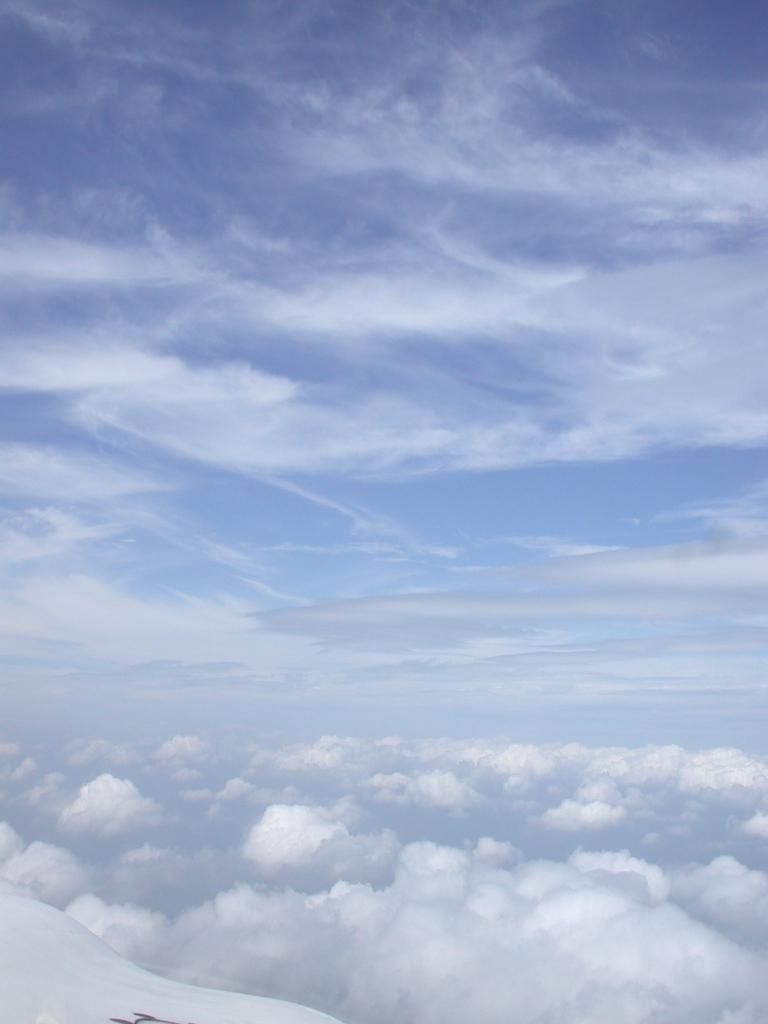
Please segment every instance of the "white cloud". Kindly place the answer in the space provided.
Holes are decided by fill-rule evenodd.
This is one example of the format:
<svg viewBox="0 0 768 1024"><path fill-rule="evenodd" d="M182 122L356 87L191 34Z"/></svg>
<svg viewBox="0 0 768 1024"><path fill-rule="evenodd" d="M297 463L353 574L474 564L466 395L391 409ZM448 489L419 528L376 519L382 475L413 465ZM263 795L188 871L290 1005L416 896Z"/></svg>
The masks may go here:
<svg viewBox="0 0 768 1024"><path fill-rule="evenodd" d="M0 520L0 565L10 565L44 560L49 563L80 545L107 539L120 532L118 527L108 523L90 524L60 509L48 508L30 508Z"/></svg>
<svg viewBox="0 0 768 1024"><path fill-rule="evenodd" d="M756 812L751 818L744 822L742 828L745 834L759 838L768 839L768 813L764 812Z"/></svg>
<svg viewBox="0 0 768 1024"><path fill-rule="evenodd" d="M724 803L742 816L746 810L762 813L768 793L768 765L765 758L727 747L691 751L680 746L592 747L580 744L511 744L503 739L406 739L368 740L352 737L324 737L316 743L292 744L272 750L260 748L252 755L251 772L304 772L303 785L342 794L354 791L377 802L478 810L483 807L514 808L526 817L546 815L547 825L590 827L631 820L646 823L661 815L653 828L658 829L669 815L669 828L682 822L684 815L710 813L722 816ZM564 802L551 807L553 795Z"/></svg>
<svg viewBox="0 0 768 1024"><path fill-rule="evenodd" d="M2 821L0 824L0 861L5 861L11 856L20 852L23 848L23 841L16 831L6 822Z"/></svg>
<svg viewBox="0 0 768 1024"><path fill-rule="evenodd" d="M141 828L160 824L162 809L155 801L142 795L132 781L118 778L107 772L80 787L77 797L63 809L59 817L59 826L66 831L88 833L108 837Z"/></svg>
<svg viewBox="0 0 768 1024"><path fill-rule="evenodd" d="M736 495L723 498L713 498L711 501L684 505L659 514L657 518L661 521L687 520L702 524L708 529L721 535L745 539L761 536L768 532L768 481L762 480L755 485Z"/></svg>
<svg viewBox="0 0 768 1024"><path fill-rule="evenodd" d="M78 12L70 11L63 15L43 10L33 10L17 0L9 0L5 5L5 12L12 13L15 18L23 19L28 25L41 34L48 37L53 41L75 42L84 40L88 36L90 29L89 21Z"/></svg>
<svg viewBox="0 0 768 1024"><path fill-rule="evenodd" d="M107 458L79 450L29 444L5 442L0 445L0 490L6 493L29 495L45 499L60 499L71 502L104 501L134 493L165 490L169 489L169 484Z"/></svg>
<svg viewBox="0 0 768 1024"><path fill-rule="evenodd" d="M351 91L346 78L301 84L284 80L283 37L270 39L263 72L245 66L240 53L226 73L180 56L177 43L132 54L130 66L171 68L195 82L235 81L281 112L275 145L301 174L343 176L370 196L367 175L398 173L398 202L376 211L388 228L375 244L334 238L268 236L262 223L249 225L238 204L213 221L226 226L199 242L179 242L156 225L137 243L107 241L82 221L88 189L79 189L68 211L69 232L17 231L0 239L0 276L17 289L110 289L141 298L149 285L165 304L161 318L134 301L117 339L109 316L77 343L78 329L15 343L0 377L8 385L68 392L81 422L100 432L109 425L182 456L258 474L300 470L385 474L615 458L655 449L660 444L751 444L765 440L768 424L760 399L764 253L750 251L751 238L724 252L721 230L761 222L766 218L765 154L750 142L724 155L721 144L665 145L629 118L597 108L539 58L526 13L513 31L481 30L459 47L422 48L417 34L388 58L386 82L371 68ZM334 390L277 376L244 361L224 363L207 340L222 326L281 334L281 344L319 340L334 360ZM481 396L438 359L429 364L435 385L425 395L422 367L400 374L398 387L360 394L361 341L370 366L378 365L377 345L409 342L415 335L456 346L491 340L476 373ZM557 245L542 259L539 242L503 247L475 204L501 206L515 224L533 193L557 228L574 230L580 244ZM492 400L493 386L522 367L531 371L514 404ZM124 42L82 55L85 60L113 58L121 68L135 45ZM425 64L431 87L415 95L411 68ZM556 131L560 116L573 128L593 119L600 132ZM188 349L189 359L169 352L168 340ZM585 233L585 222L597 225L601 245ZM142 320L162 319L153 332ZM543 106L549 130L541 132Z"/></svg>
<svg viewBox="0 0 768 1024"><path fill-rule="evenodd" d="M346 763L365 756L367 744L359 739L352 737L340 737L325 734L313 743L294 744L276 751L256 749L252 755L251 766L256 769L264 762L273 763L283 770L300 772L304 771L313 772L319 771L333 772L339 769Z"/></svg>
<svg viewBox="0 0 768 1024"><path fill-rule="evenodd" d="M41 900L61 905L86 888L90 881L88 871L69 850L44 842L34 841L26 845L19 835L5 822L0 822L0 879L13 886Z"/></svg>
<svg viewBox="0 0 768 1024"><path fill-rule="evenodd" d="M119 288L156 284L172 284L190 280L194 273L187 261L158 238L156 247L141 249L90 243L79 238L35 234L6 234L0 238L0 280L6 287L77 288L109 285Z"/></svg>
<svg viewBox="0 0 768 1024"><path fill-rule="evenodd" d="M198 370L181 365L177 376L156 387L94 390L78 400L75 413L80 424L97 432L108 427L134 435L180 456L259 476L308 470L348 470L387 471L403 464L439 458L447 443L460 441L458 426L445 426L430 410L397 395L370 396L366 402L352 396L341 404L328 404L312 398L299 383L264 373L245 364L222 365ZM310 460L303 440L312 435L323 439Z"/></svg>
<svg viewBox="0 0 768 1024"><path fill-rule="evenodd" d="M486 588L468 591L423 591L317 602L307 607L281 608L259 615L264 629L319 641L340 660L354 653L390 669L390 678L440 676L442 686L461 681L472 663L480 684L508 686L511 677L521 684L579 686L584 690L611 687L638 690L641 677L669 688L716 687L726 685L759 687L759 649L764 640L761 616L768 577L768 545L765 538L726 540L630 549L553 559L488 574ZM669 624L661 637L637 639L637 626L655 622ZM731 655L736 649L754 657L741 659L737 673ZM406 648L410 657L397 660L399 674L388 661ZM720 620L718 630L711 628L712 619Z"/></svg>
<svg viewBox="0 0 768 1024"><path fill-rule="evenodd" d="M368 1024L438 1019L457 1024L467 1019L531 1021L588 1012L591 1019L645 1024L650 1012L672 1024L687 1024L692 1011L703 1024L723 1024L728 1007L750 1024L761 1024L768 891L765 874L728 857L682 866L680 850L728 850L740 842L737 824L765 807L764 760L730 748L692 751L677 747L588 747L578 744L526 745L487 740L330 737L257 752L253 770L268 784L299 778L306 791L292 804L274 801L248 831L240 849L219 849L221 828L190 804L196 831L190 849L161 849L143 840L99 869L97 896L76 899L71 912L129 956L189 981L269 992L326 1008L340 1018ZM433 817L378 802L370 781L377 776L412 806L422 806L417 782L424 776L438 783L439 799L468 787L485 802L466 804L461 817L439 817L462 847L423 842L401 847L395 835L380 828L387 817L423 831ZM265 795L234 773L223 786L207 776L206 800L223 800L225 791L259 800ZM653 822L657 864L629 849L605 849L606 834L623 846L648 829L642 816ZM535 850L576 842L585 845L562 863L530 859ZM0 829L0 849L6 862L26 849L15 832ZM82 874L66 893L64 880L47 896L61 902L84 893ZM253 748L228 746L227 765L246 764ZM41 867L26 874L40 888L50 860L38 854ZM566 831L559 837L534 827L543 817ZM353 791L363 807L332 801ZM259 878L253 886L239 882L248 868ZM231 804L226 813L233 819L243 805ZM689 830L685 838L673 833L682 823ZM527 846L528 860L509 840ZM632 815L642 827L625 829ZM487 834L490 819L500 831ZM65 878L61 866L50 877ZM724 815L733 825L725 835Z"/></svg>
<svg viewBox="0 0 768 1024"><path fill-rule="evenodd" d="M439 389L425 402L414 382L397 392L372 392L362 402L358 391L339 389L337 402L325 403L318 387L269 374L247 364L215 364L200 369L178 361L173 374L159 383L145 382L133 387L92 388L77 398L73 412L79 423L95 431L111 428L138 437L176 455L260 476L305 471L389 476L441 470L508 468L540 463L614 459L636 455L660 443L729 445L760 443L768 436L768 418L747 399L752 381L732 378L727 388L713 386L720 369L717 352L697 354L694 367L672 365L652 374L623 374L593 354L591 337L579 355L581 371L561 381L560 345L552 344L551 366L545 368L549 390L559 392L559 427L553 428L548 402L543 398L518 407L512 416L508 407L486 402L481 407L472 391L447 380L445 390L462 395L449 406L441 402ZM621 328L626 320L607 331L609 348L639 347ZM576 325L570 308L563 315L560 330L590 332L592 324ZM468 309L485 309L488 305L473 295L463 297ZM311 459L301 438L319 437ZM688 376L701 377L698 392L689 388ZM639 359L651 362L659 358L654 350ZM506 359L500 354L498 373L505 373ZM487 323L466 328L488 330ZM674 410L659 418L657 409ZM403 323L402 330L420 329Z"/></svg>
<svg viewBox="0 0 768 1024"><path fill-rule="evenodd" d="M22 895L6 891L0 901L0 942L3 952L3 1011L7 1020L46 1024L102 1017L97 1008L151 1004L162 1017L125 1010L136 1021L187 1020L201 1017L237 1024L258 1020L294 1024L324 1020L332 1024L331 1018L307 1008L237 993L192 988L141 969L114 954L75 920L82 915L105 931L110 940L117 942L127 934L138 938L142 929L148 935L157 929L158 923L148 911L125 905L113 909L92 895L73 902L67 915Z"/></svg>
<svg viewBox="0 0 768 1024"><path fill-rule="evenodd" d="M158 951L153 945L165 922L161 915L131 904L109 905L92 893L85 893L66 906L66 913L99 936L130 959L145 961L148 955L157 955Z"/></svg>
<svg viewBox="0 0 768 1024"><path fill-rule="evenodd" d="M321 845L329 840L347 838L349 834L343 823L331 819L328 814L318 809L300 805L274 805L267 808L260 822L251 828L243 848L243 855L267 873L277 870L285 866L299 866L309 863Z"/></svg>
<svg viewBox="0 0 768 1024"><path fill-rule="evenodd" d="M668 899L672 888L669 879L661 867L633 856L627 851L608 851L596 852L577 850L569 859L568 863L587 876L614 886L627 886L636 899L645 899L652 904L659 904Z"/></svg>
<svg viewBox="0 0 768 1024"><path fill-rule="evenodd" d="M406 641L410 650L433 657L438 652L449 654L466 645L479 662L486 655L521 652L545 656L553 650L559 654L563 648L574 658L567 640L573 633L550 634L542 625L566 623L573 632L590 620L673 621L705 615L732 617L738 609L748 612L755 602L747 592L741 600L737 592L692 590L683 592L629 590L616 594L599 587L582 587L569 590L530 590L524 594L512 589L505 592L426 592L323 602L300 608L283 608L261 614L258 620L273 631L322 639L335 652L353 648L380 654L400 649ZM479 640L506 641L506 649L491 645L487 650L471 651L471 643ZM594 664L595 654L590 650L590 664ZM634 650L632 661L637 665L637 656ZM520 629L519 637L511 630Z"/></svg>
<svg viewBox="0 0 768 1024"><path fill-rule="evenodd" d="M710 790L723 792L741 788L768 793L768 765L764 759L750 756L735 748L718 748L708 751L694 752L687 757L682 767L680 782L681 791L700 792Z"/></svg>
<svg viewBox="0 0 768 1024"><path fill-rule="evenodd" d="M690 864L670 872L673 898L690 912L721 929L738 941L745 941L763 950L768 940L768 875L763 871L751 869L730 855L721 855L707 864Z"/></svg>
<svg viewBox="0 0 768 1024"><path fill-rule="evenodd" d="M47 772L37 785L33 786L22 793L21 798L28 805L49 811L55 812L61 807L63 799L62 788L65 781L64 775L59 772Z"/></svg>
<svg viewBox="0 0 768 1024"><path fill-rule="evenodd" d="M473 861L494 867L499 867L507 864L522 861L522 852L508 842L501 842L488 836L484 836L479 838L472 852Z"/></svg>
<svg viewBox="0 0 768 1024"><path fill-rule="evenodd" d="M388 869L398 849L398 843L393 833L387 831L376 834L352 834L333 810L319 806L274 804L268 807L260 820L249 831L242 848L243 857L254 864L260 872L268 876L278 874L286 870L312 867L327 875L357 878L377 877Z"/></svg>
<svg viewBox="0 0 768 1024"><path fill-rule="evenodd" d="M633 748L454 740L386 746L335 736L246 755L183 733L207 719L266 731L308 720L391 719L458 723L466 710L492 730L512 721L516 735L602 734L619 719L615 742L653 732L655 708L670 709L659 729L722 744L763 696L768 552L759 493L740 505L699 505L686 526L638 523L643 548L608 550L567 540L569 509L515 509L518 546L547 564L493 578L434 569L456 538L411 496L383 495L388 479L416 474L571 464L651 456L694 449L761 446L768 436L765 292L768 207L764 111L748 65L736 82L719 77L735 51L698 62L675 32L654 32L656 12L598 20L599 48L573 47L577 4L492 4L473 19L470 4L240 5L237 19L166 16L121 20L112 4L78 3L75 14L9 0L15 27L37 35L9 110L68 119L75 150L96 153L84 180L72 159L54 189L19 180L0 195L9 232L0 238L0 286L14 322L39 326L6 339L0 359L0 386L23 411L12 428L62 442L0 445L0 485L16 509L25 493L45 507L14 514L0 534L0 560L15 567L0 591L3 648L21 656L12 691L89 721L103 715L118 687L128 736L149 705L173 728L145 739L135 781L159 771L182 820L179 842L206 842L210 878L189 853L140 845L162 811L128 780L98 773L126 759L99 743L73 752L73 764L104 757L75 796L40 738L31 749L47 776L7 806L89 837L136 829L135 850L104 868L95 895L75 911L141 959L157 954L171 970L228 975L239 986L307 993L361 1024L502 1021L742 1024L765 1020L765 949L753 907L765 916L764 875L730 859L674 870L616 850L580 851L566 863L516 862L507 839L545 851L645 834L670 861L729 851L756 858L767 832L767 760L735 749ZM100 559L113 516L97 522L87 504L135 505L145 525L174 501L252 540L258 557L288 567L280 580L232 581L256 560L224 535L181 552L170 516L153 541ZM362 550L312 582L300 560L346 547L339 527L384 535L393 525L354 507L373 476L382 501L445 535L434 545L395 544ZM269 517L229 514L247 491L258 502L256 479L270 482L283 536L257 538ZM181 877L162 897L172 921L137 906L143 868ZM0 831L19 876L41 877L53 855ZM293 603L293 575L317 604L256 617L253 603ZM649 546L694 524L727 532L724 539ZM210 119L233 88L232 119L258 109L257 132ZM111 190L107 134L120 125L121 190ZM387 823L422 839L432 822L445 845L400 846ZM56 95L32 50L50 57L69 86ZM652 510L658 477L650 464L634 513ZM625 88L631 82L671 88L676 100L659 121L658 91ZM268 218L248 166L256 161L276 216ZM468 537L457 567L468 558L480 520L459 524ZM202 139L219 158L185 166ZM687 462L680 492L704 487ZM363 805L357 819L336 801L351 793ZM635 528L615 521L613 541L626 543ZM249 870L259 881L219 892ZM344 477L337 500L324 476ZM266 808L240 847L235 837ZM504 517L481 492L475 505ZM327 60L307 59L317 39ZM738 472L757 464L742 450ZM107 859L113 844L89 844Z"/></svg>
<svg viewBox="0 0 768 1024"><path fill-rule="evenodd" d="M69 763L73 765L87 764L102 758L116 765L128 765L136 762L141 758L136 750L128 744L114 743L100 738L89 740L76 740L67 745L70 752L68 758Z"/></svg>
<svg viewBox="0 0 768 1024"><path fill-rule="evenodd" d="M617 806L601 801L589 801L585 802L566 799L559 806L546 810L540 820L544 827L569 831L594 830L610 827L620 823L628 816L624 806Z"/></svg>
<svg viewBox="0 0 768 1024"><path fill-rule="evenodd" d="M201 737L194 735L175 735L162 743L155 754L156 760L173 763L198 760L207 756L209 748L207 742Z"/></svg>
<svg viewBox="0 0 768 1024"><path fill-rule="evenodd" d="M764 589L768 571L768 538L759 537L751 539L722 539L652 548L606 551L565 558L558 558L533 566L526 570L531 576L565 583L622 589L693 590L701 589L744 590L750 588Z"/></svg>
<svg viewBox="0 0 768 1024"><path fill-rule="evenodd" d="M531 536L517 535L497 539L491 543L509 543L526 550L541 551L551 558L578 557L607 551L615 550L615 546L609 546L575 542L560 537L548 536Z"/></svg>
<svg viewBox="0 0 768 1024"><path fill-rule="evenodd" d="M225 784L216 794L216 799L226 801L232 801L240 799L251 794L254 788L252 784L238 777L227 779Z"/></svg>
<svg viewBox="0 0 768 1024"><path fill-rule="evenodd" d="M551 775L557 768L557 752L531 744L507 744L495 745L482 740L469 741L429 741L421 746L421 757L426 760L445 759L451 762L487 767L505 777L505 789L512 791L525 788L533 782Z"/></svg>
<svg viewBox="0 0 768 1024"><path fill-rule="evenodd" d="M0 387L15 391L66 392L87 391L94 388L131 387L161 383L164 379L172 378L178 373L179 361L173 357L157 355L128 345L118 345L102 338L90 346L80 338L69 339L57 333L56 340L56 361L51 360L51 338L25 338L6 346L0 366Z"/></svg>
<svg viewBox="0 0 768 1024"><path fill-rule="evenodd" d="M0 600L0 619L5 636L12 639L17 648L24 651L38 651L41 636L48 643L78 644L82 661L105 658L121 665L134 664L139 651L143 661L159 660L197 662L242 660L250 663L258 656L262 663L281 647L291 665L305 646L301 641L286 644L280 637L259 635L249 614L253 611L250 603L227 594L204 597L163 591L146 594L133 592L110 579L73 572L47 577L36 575L7 588Z"/></svg>
<svg viewBox="0 0 768 1024"><path fill-rule="evenodd" d="M38 766L36 761L30 757L25 757L9 774L9 780L15 782L22 781L38 771Z"/></svg>
<svg viewBox="0 0 768 1024"><path fill-rule="evenodd" d="M109 578L107 572L66 572L66 564L53 575L31 573L7 586L0 601L0 617L6 637L20 655L38 655L53 642L67 664L106 658L131 665L138 649L145 660L241 662L266 677L275 672L282 677L318 678L332 685L341 678L363 685L363 679L385 675L392 690L439 677L445 690L460 686L472 665L479 686L489 691L515 683L599 690L608 687L638 690L640 678L664 679L664 686L688 689L729 685L754 688L759 684L758 627L746 632L745 617L759 614L762 592L750 587L672 588L617 590L584 582L570 589L553 579L524 594L517 578L506 592L422 592L319 603L309 606L256 613L252 599L240 591L201 595L156 588L141 592ZM672 632L653 642L632 638L636 623L675 622L699 616L722 618L721 632ZM592 639L590 619L621 623L628 636ZM755 655L740 662L738 676L729 656L736 648ZM316 643L323 643L324 657L318 660Z"/></svg>
<svg viewBox="0 0 768 1024"><path fill-rule="evenodd" d="M671 903L665 872L625 853L576 854L567 864L532 860L506 869L460 850L424 842L403 848L394 881L381 888L341 881L321 892L273 891L239 885L169 921L150 918L133 907L105 906L99 901L77 901L78 918L138 960L154 957L188 981L253 989L312 1002L345 1019L370 1024L440 1020L448 1024L479 1020L494 1024L589 1017L590 1022L644 1024L651 1018L682 1024L694 1019L705 1024L758 1024L765 1012L765 954L728 939Z"/></svg>
<svg viewBox="0 0 768 1024"><path fill-rule="evenodd" d="M663 444L722 445L762 443L768 435L768 419L753 394L759 362L760 321L745 319L745 290L758 300L764 271L751 256L678 262L605 273L562 267L519 266L485 258L482 267L459 260L454 269L413 270L425 256L420 248L382 270L346 269L335 277L309 272L304 286L272 290L235 274L227 282L226 314L295 335L296 330L334 337L338 384L332 402L318 383L276 375L247 361L197 361L100 338L64 344L37 338L9 350L0 377L8 387L58 391L68 396L70 416L91 431L114 429L141 438L175 455L261 476L300 471L391 475L630 457ZM403 378L397 390L381 388L362 397L339 336L411 337L414 332L461 343L480 332L497 342L488 390L510 372L510 345L515 361L529 364L537 383L529 399L514 406L484 398L435 362L432 371L442 383L425 396L417 378ZM722 336L711 331L712 320L738 322L740 359L724 361ZM221 281L210 282L210 298L221 304ZM318 437L310 457L302 438ZM259 312L245 316L243 304ZM659 296L649 307L647 293Z"/></svg>
<svg viewBox="0 0 768 1024"><path fill-rule="evenodd" d="M637 229L644 225L662 232L668 245L685 233L685 226L741 222L749 209L755 217L763 217L768 199L760 171L766 157L759 151L724 151L710 146L664 146L631 120L621 118L621 103L608 103L614 131L592 140L539 132L535 113L543 104L567 120L578 116L605 118L607 93L601 94L601 108L579 93L572 74L566 82L552 69L558 66L537 52L536 40L547 45L547 32L533 33L525 11L514 30L482 31L463 41L460 50L437 47L425 52L417 39L387 64L387 83L374 74L351 96L329 82L325 87L325 104L312 104L313 96L304 96L303 104L317 119L313 132L297 134L293 141L301 157L315 170L360 177L392 171L435 191L450 185L475 195L534 195L538 201L557 200L559 209L613 212L628 237L637 239ZM440 87L425 101L413 98L407 84L414 53Z"/></svg>
<svg viewBox="0 0 768 1024"><path fill-rule="evenodd" d="M207 787L200 787L202 788L184 790L181 795L184 800L191 803L211 801L214 797L213 791Z"/></svg>
<svg viewBox="0 0 768 1024"><path fill-rule="evenodd" d="M129 850L120 855L119 863L125 865L143 864L152 863L166 859L170 852L168 849L156 847L146 843L140 847Z"/></svg>
<svg viewBox="0 0 768 1024"><path fill-rule="evenodd" d="M482 797L469 785L458 778L453 772L444 770L434 770L409 776L402 773L377 773L368 781L368 785L375 790L378 798L384 801L433 807L449 810L462 810L482 802Z"/></svg>

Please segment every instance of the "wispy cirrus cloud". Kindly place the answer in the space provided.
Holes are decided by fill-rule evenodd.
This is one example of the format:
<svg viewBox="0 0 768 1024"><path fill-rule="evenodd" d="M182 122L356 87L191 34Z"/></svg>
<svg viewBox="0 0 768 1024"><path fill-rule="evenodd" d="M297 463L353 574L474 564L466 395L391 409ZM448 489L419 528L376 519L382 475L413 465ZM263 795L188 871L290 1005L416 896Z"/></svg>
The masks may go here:
<svg viewBox="0 0 768 1024"><path fill-rule="evenodd" d="M62 499L73 502L98 502L132 494L166 490L171 484L142 470L122 465L113 458L94 453L80 446L76 447L15 442L6 442L1 445L2 458L0 462L0 486L5 493L45 499Z"/></svg>
<svg viewBox="0 0 768 1024"><path fill-rule="evenodd" d="M42 289L112 287L125 289L177 284L191 284L196 276L193 269L172 247L170 239L155 238L154 244L139 246L112 244L99 240L90 241L76 237L19 233L0 235L0 287L15 288L28 286Z"/></svg>
<svg viewBox="0 0 768 1024"><path fill-rule="evenodd" d="M150 674L146 661L166 660L169 680L199 672L231 692L247 677L265 686L414 696L561 694L692 692L757 699L764 639L761 456L768 435L763 354L766 196L761 66L749 60L748 40L702 11L695 44L671 10L653 4L641 13L581 13L565 4L490 6L477 18L454 6L304 7L148 12L128 20L118 6L82 1L64 15L54 4L4 5L7 145L0 269L9 320L1 355L4 625L9 653L119 680Z"/></svg>

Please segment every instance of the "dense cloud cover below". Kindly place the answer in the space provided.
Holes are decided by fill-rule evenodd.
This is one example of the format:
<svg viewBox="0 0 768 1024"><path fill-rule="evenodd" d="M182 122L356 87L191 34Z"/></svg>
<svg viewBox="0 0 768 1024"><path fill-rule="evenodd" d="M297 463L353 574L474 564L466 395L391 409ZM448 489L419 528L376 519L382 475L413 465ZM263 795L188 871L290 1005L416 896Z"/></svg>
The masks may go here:
<svg viewBox="0 0 768 1024"><path fill-rule="evenodd" d="M731 748L691 751L678 747L614 748L520 745L509 741L324 737L312 743L220 749L201 737L180 735L133 747L88 739L55 753L2 747L3 823L0 827L1 883L62 907L128 958L182 980L278 996L316 1006L358 1024L459 1024L469 1019L501 1021L756 1024L768 1013L764 981L768 964L768 874L763 870L768 769L765 759Z"/></svg>

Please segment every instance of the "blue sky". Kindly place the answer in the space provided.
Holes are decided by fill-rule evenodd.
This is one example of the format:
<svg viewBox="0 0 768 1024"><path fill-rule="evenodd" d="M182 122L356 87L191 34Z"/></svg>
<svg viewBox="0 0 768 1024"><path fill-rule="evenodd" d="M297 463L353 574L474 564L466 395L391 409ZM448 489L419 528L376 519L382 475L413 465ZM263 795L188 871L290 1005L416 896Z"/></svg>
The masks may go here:
<svg viewBox="0 0 768 1024"><path fill-rule="evenodd" d="M361 0L0 0L0 892L24 893L60 907L132 961L182 980L297 1000L353 1024L542 1024L764 1024L768 904L768 764L765 667L768 642L768 361L765 357L768 177L764 8L750 2Z"/></svg>
<svg viewBox="0 0 768 1024"><path fill-rule="evenodd" d="M187 722L257 718L266 729L448 730L502 725L538 739L762 743L768 559L766 296L766 78L758 5L610 3L15 2L1 4L0 298L4 309L0 365L2 637L9 717L21 728L42 728L37 707L45 695L52 731L92 715L128 730L149 713Z"/></svg>

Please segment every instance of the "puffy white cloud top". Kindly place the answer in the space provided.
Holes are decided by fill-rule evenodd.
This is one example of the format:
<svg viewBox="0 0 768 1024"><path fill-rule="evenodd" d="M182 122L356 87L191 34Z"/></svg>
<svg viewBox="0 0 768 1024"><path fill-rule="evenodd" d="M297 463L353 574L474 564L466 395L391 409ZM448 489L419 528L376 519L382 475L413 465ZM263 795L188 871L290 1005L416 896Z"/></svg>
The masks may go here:
<svg viewBox="0 0 768 1024"><path fill-rule="evenodd" d="M175 735L162 743L156 751L156 758L161 761L173 762L195 760L205 757L208 752L208 745L203 739L195 735Z"/></svg>
<svg viewBox="0 0 768 1024"><path fill-rule="evenodd" d="M77 857L65 848L36 840L27 845L8 823L0 821L0 879L20 890L38 898L59 905L64 904L89 883L89 874Z"/></svg>
<svg viewBox="0 0 768 1024"><path fill-rule="evenodd" d="M747 835L768 839L768 813L764 812L757 812L743 824L743 829Z"/></svg>
<svg viewBox="0 0 768 1024"><path fill-rule="evenodd" d="M432 770L409 776L399 772L391 773L378 773L370 779L370 784L379 799L399 803L420 805L459 811L482 801L482 797L470 786L458 778L453 772L444 770Z"/></svg>
<svg viewBox="0 0 768 1024"><path fill-rule="evenodd" d="M375 876L390 865L398 847L396 837L389 830L376 835L352 835L345 824L326 808L301 805L271 805L265 811L260 821L250 829L243 846L242 855L266 875L276 874L287 868L298 868L310 865L320 866L331 875L357 878Z"/></svg>
<svg viewBox="0 0 768 1024"><path fill-rule="evenodd" d="M89 833L102 836L111 836L140 828L159 824L161 820L161 806L153 800L142 795L131 780L117 778L107 772L80 787L77 797L60 812L59 819L60 827L66 831Z"/></svg>
<svg viewBox="0 0 768 1024"><path fill-rule="evenodd" d="M620 823L626 816L626 810L620 806L613 806L603 801L595 801L583 802L567 799L558 806L547 810L541 818L542 823L548 828L570 831L578 831L584 829L602 829Z"/></svg>

